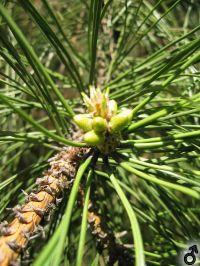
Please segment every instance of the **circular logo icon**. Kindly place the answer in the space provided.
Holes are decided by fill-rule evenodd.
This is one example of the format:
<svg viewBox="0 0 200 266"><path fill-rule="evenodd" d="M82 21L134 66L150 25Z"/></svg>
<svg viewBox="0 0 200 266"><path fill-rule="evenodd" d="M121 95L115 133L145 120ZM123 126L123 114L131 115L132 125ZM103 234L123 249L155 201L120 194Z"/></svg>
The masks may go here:
<svg viewBox="0 0 200 266"><path fill-rule="evenodd" d="M194 265L196 261L196 254L198 254L198 252L197 245L192 245L194 246L189 247L190 252L187 252L184 257L184 261L186 265Z"/></svg>

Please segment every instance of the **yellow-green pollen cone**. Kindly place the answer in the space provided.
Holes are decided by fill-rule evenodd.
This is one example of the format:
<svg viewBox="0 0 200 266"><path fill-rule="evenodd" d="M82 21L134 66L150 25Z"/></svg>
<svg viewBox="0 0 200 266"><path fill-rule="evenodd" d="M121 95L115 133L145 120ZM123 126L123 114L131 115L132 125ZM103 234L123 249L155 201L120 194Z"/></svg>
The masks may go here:
<svg viewBox="0 0 200 266"><path fill-rule="evenodd" d="M92 116L88 114L79 114L74 116L74 121L80 129L81 129L85 132L87 132L91 130L92 130L92 125L93 119L92 121Z"/></svg>
<svg viewBox="0 0 200 266"><path fill-rule="evenodd" d="M111 151L115 149L119 140L121 136L120 132L129 125L132 119L132 110L126 108L119 110L116 100L109 100L109 89L103 92L99 88L95 89L92 85L90 88L90 97L83 93L82 92L83 99L87 108L88 114L79 114L74 116L74 121L78 127L84 131L85 133L83 137L85 143L91 146L95 146L102 150Z"/></svg>
<svg viewBox="0 0 200 266"><path fill-rule="evenodd" d="M132 110L126 109L123 110L119 113L111 118L110 123L109 121L110 132L117 132L121 131L128 126L131 121L132 117Z"/></svg>
<svg viewBox="0 0 200 266"><path fill-rule="evenodd" d="M105 132L107 129L107 123L106 119L105 119L101 117L94 117L93 121L92 126L95 132Z"/></svg>
<svg viewBox="0 0 200 266"><path fill-rule="evenodd" d="M104 143L105 137L103 134L99 134L93 130L90 131L84 134L84 141L88 144L92 146L97 146Z"/></svg>

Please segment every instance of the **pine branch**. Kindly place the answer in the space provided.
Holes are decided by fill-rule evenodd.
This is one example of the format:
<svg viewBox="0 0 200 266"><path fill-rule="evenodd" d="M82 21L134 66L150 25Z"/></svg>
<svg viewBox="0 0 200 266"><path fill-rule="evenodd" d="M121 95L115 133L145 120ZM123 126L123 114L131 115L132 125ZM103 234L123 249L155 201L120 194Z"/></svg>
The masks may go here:
<svg viewBox="0 0 200 266"><path fill-rule="evenodd" d="M116 242L116 238L113 231L109 228L108 223L105 216L99 214L96 209L95 203L94 201L90 199L89 201L88 214L88 223L90 227L90 229L92 233L95 237L97 244L99 253L103 253L103 249L108 251L108 260L107 265L113 265L117 262L121 265L133 265L133 258L129 253L126 247L123 245ZM82 205L84 205L84 192L82 188L80 188L80 193L81 197Z"/></svg>
<svg viewBox="0 0 200 266"><path fill-rule="evenodd" d="M78 148L70 147L62 151L49 160L50 164L50 169L43 173L43 177L36 180L38 187L37 191L26 195L26 203L22 206L16 206L14 209L15 217L13 221L9 224L5 222L1 224L1 232L3 236L0 239L0 264L3 266L9 265L18 258L21 252L26 246L30 237L37 229L37 227L45 214L49 212L59 199L59 195L65 188L70 189L73 182L76 171L80 161L89 150L88 148Z"/></svg>

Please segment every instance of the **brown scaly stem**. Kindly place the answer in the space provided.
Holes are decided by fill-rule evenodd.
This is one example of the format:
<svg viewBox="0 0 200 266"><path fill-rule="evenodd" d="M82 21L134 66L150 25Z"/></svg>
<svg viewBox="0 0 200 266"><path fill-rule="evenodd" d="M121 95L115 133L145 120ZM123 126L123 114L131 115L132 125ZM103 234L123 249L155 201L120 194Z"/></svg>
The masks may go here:
<svg viewBox="0 0 200 266"><path fill-rule="evenodd" d="M44 214L49 212L58 199L59 194L66 188L69 189L73 183L78 165L83 156L89 152L89 148L80 148L70 147L65 149L49 160L50 166L49 170L45 171L43 178L38 178L36 182L38 186L37 191L26 196L26 203L22 206L18 206L14 208L15 217L13 221L9 224L5 222L1 224L1 232L2 236L0 239L0 265L5 266L10 265L17 260L22 250L24 249L28 242L29 237L35 232Z"/></svg>
<svg viewBox="0 0 200 266"><path fill-rule="evenodd" d="M112 266L113 266L117 261L119 266L126 266L133 265L133 259L130 255L126 247L116 242L116 238L114 234L110 229L105 219L106 218L101 215L99 215L95 208L94 203L91 199L89 202L88 213L87 219L92 233L95 237L98 244L98 249L101 254L103 250L107 250L109 259L108 260L107 265ZM84 204L84 193L83 188L80 188L79 193L81 196L81 200L83 206Z"/></svg>
<svg viewBox="0 0 200 266"><path fill-rule="evenodd" d="M108 227L103 219L104 218L91 210L89 210L88 213L88 222L90 226L92 233L95 237L100 247L100 251L107 249L109 258L107 265L111 266L115 264L117 261L119 266L126 265L126 266L133 265L133 259L127 251L128 250L124 246L117 243L116 244L116 239L113 233Z"/></svg>

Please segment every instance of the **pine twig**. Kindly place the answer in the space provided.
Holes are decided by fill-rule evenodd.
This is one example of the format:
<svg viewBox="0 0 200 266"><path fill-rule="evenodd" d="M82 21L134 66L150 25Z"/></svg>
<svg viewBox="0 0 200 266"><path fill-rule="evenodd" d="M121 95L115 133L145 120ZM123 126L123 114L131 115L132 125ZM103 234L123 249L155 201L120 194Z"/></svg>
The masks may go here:
<svg viewBox="0 0 200 266"><path fill-rule="evenodd" d="M103 250L107 250L108 252L109 259L108 260L107 265L111 266L113 266L117 261L119 266L127 265L125 266L133 265L133 257L129 254L128 250L125 246L120 244L116 242L116 238L114 234L110 228L109 228L108 224L103 216L99 214L98 213L95 208L94 202L90 199L89 203L88 212L88 219L87 219L92 233L95 237L98 244L100 254ZM80 188L79 193L81 196L81 200L83 206L84 204L84 193L83 188Z"/></svg>
<svg viewBox="0 0 200 266"><path fill-rule="evenodd" d="M5 222L1 224L1 234L3 235L0 239L0 265L5 266L10 265L17 260L21 252L26 246L30 237L36 230L43 216L50 211L55 203L59 200L58 196L65 188L70 189L74 179L78 165L83 156L88 153L89 149L85 148L70 147L63 150L59 153L49 160L50 166L49 170L43 173L45 175L41 178L38 178L36 182L38 188L35 193L32 192L26 195L26 200L24 206L16 206L14 209L15 216L14 220L10 223Z"/></svg>

